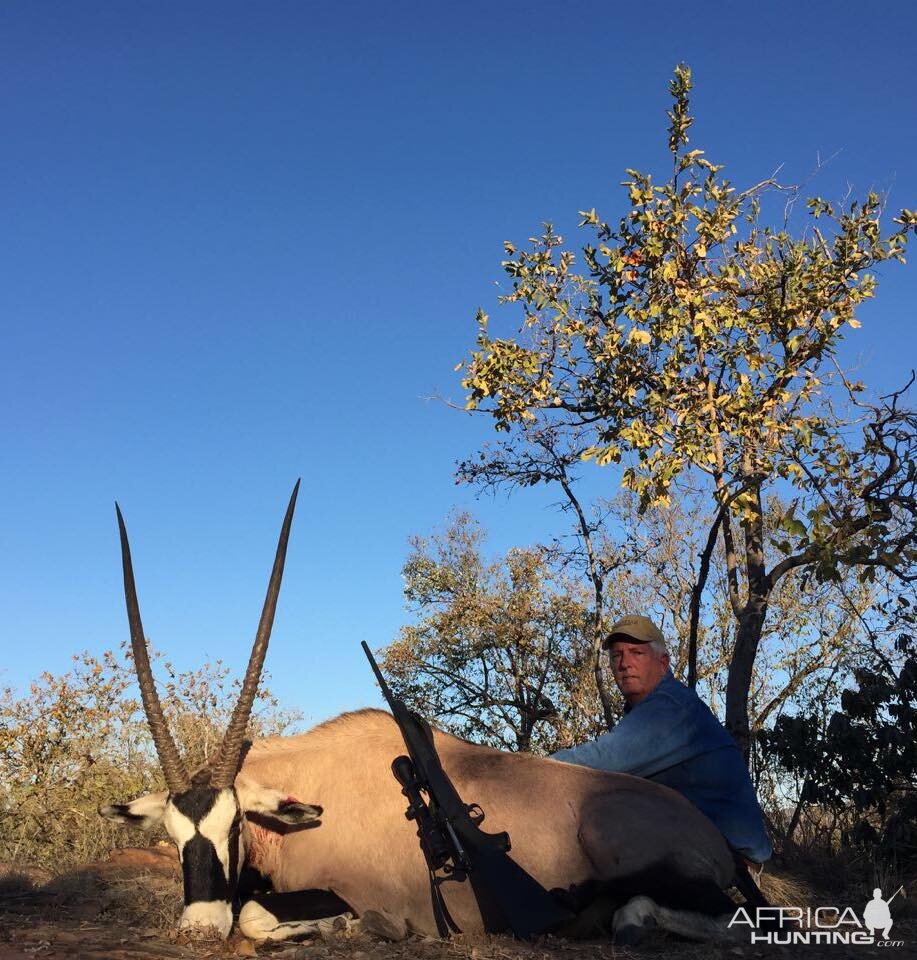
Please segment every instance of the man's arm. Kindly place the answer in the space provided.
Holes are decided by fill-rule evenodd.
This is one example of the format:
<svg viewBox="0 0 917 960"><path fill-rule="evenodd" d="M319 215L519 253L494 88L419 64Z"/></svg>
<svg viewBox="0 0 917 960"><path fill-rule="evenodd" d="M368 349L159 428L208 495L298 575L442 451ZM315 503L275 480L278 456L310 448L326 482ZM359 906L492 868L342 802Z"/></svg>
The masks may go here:
<svg viewBox="0 0 917 960"><path fill-rule="evenodd" d="M689 710L668 696L657 696L649 699L622 718L613 730L592 741L573 748L558 751L550 756L553 759L611 772L620 772L647 777L686 759L694 754L694 732Z"/></svg>

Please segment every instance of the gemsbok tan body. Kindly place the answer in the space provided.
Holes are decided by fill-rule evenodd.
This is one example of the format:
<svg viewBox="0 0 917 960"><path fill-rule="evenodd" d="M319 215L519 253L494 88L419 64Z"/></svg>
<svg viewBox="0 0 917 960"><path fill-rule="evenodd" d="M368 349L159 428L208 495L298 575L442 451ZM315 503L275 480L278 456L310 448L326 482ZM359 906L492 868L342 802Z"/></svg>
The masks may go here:
<svg viewBox="0 0 917 960"><path fill-rule="evenodd" d="M546 888L567 890L582 908L604 890L617 893L622 902L637 894L662 895L682 887L681 906L691 905L690 887L696 884L702 894L730 885L735 867L728 846L716 827L681 795L663 786L630 775L604 773L529 755L500 752L434 730L435 743L443 765L464 801L479 803L487 816L481 828L489 832L509 831L512 842L511 856ZM391 771L392 760L406 751L398 728L388 712L364 710L335 718L300 736L256 741L247 755L238 780L250 779L315 803L323 809L319 828L281 833L246 825L247 861L270 878L276 891L330 889L361 914L370 909L392 916L417 931L436 936L427 870L413 824L405 819L406 802ZM452 882L443 886L450 913L465 933L482 933L480 916L468 884Z"/></svg>
<svg viewBox="0 0 917 960"><path fill-rule="evenodd" d="M347 713L298 736L259 740L248 746L243 739L269 640L298 485L287 509L265 605L239 701L217 757L211 765L189 777L163 720L143 636L126 532L118 510L131 640L143 701L169 790L101 809L105 817L148 828L161 821L178 847L184 874L185 908L180 925L186 928L215 928L225 937L232 927L232 906L242 865L248 864L270 879L275 892L329 891L360 916L374 910L409 930L436 936L428 873L413 824L405 818L405 801L390 765L406 749L392 716L380 710ZM733 856L718 829L681 795L663 786L630 775L605 773L524 754L503 753L435 731L435 741L443 766L466 803L479 803L487 816L481 828L488 832L509 831L512 857L547 889L555 890L583 921L560 933L595 933L593 917L610 921L608 910L639 897L641 919L653 911L648 897L664 905L654 918L662 923L672 908L711 915L724 911L730 900L721 892L734 881ZM465 933L484 931L469 883L447 882L442 888L451 916ZM266 909L253 902L242 909L241 926L249 934L280 937L296 930L294 923L265 923ZM699 926L681 922L681 933L698 934Z"/></svg>

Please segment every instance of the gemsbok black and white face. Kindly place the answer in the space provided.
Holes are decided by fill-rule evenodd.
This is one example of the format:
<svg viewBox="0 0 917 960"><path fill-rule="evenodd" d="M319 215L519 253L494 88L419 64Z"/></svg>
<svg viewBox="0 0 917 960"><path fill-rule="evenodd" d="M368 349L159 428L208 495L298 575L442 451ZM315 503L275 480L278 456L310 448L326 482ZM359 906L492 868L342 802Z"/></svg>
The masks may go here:
<svg viewBox="0 0 917 960"><path fill-rule="evenodd" d="M168 789L129 801L100 807L102 817L148 830L161 823L177 847L182 867L185 905L179 926L190 931L215 929L223 938L229 935L233 923L232 903L245 854L242 838L242 817L249 812L293 827L314 821L323 813L319 806L304 804L278 790L257 784L239 773L243 756L244 736L263 667L278 597L291 524L300 482L296 483L285 515L262 614L240 695L216 759L208 766L189 777L166 724L154 682L142 626L127 535L120 509L116 506L121 543L125 593L133 654L143 705Z"/></svg>
<svg viewBox="0 0 917 960"><path fill-rule="evenodd" d="M275 790L238 778L232 787L214 787L210 770L205 769L192 776L188 786L175 792L163 791L143 796L126 803L111 804L100 809L100 813L110 820L144 829L151 829L161 823L177 847L182 868L185 905L179 926L187 931L216 929L223 938L229 935L233 920L232 906L241 867L245 860L241 826L243 815L253 813L282 825L301 826L321 817L322 807L301 803Z"/></svg>

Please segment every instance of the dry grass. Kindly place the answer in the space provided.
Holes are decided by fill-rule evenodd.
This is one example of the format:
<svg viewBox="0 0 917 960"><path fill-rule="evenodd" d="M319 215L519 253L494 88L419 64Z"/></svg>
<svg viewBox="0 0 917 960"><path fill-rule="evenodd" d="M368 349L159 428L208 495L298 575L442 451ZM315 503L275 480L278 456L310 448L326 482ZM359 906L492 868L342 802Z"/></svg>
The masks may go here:
<svg viewBox="0 0 917 960"><path fill-rule="evenodd" d="M132 878L113 879L107 886L103 908L103 916L131 925L141 925L165 932L175 930L183 908L183 892L181 880L152 874Z"/></svg>
<svg viewBox="0 0 917 960"><path fill-rule="evenodd" d="M675 958L682 960L734 960L738 957L790 960L796 957L830 957L834 960L861 960L889 955L870 948L857 948L855 955L838 948L743 947L687 943L657 932L636 951L617 948L607 941L574 942L545 938L536 943L523 943L496 936L472 943L459 936L447 942L414 937L396 944L381 943L363 935L345 932L299 944L253 944L236 934L225 942L190 941L175 934L182 903L181 878L163 871L120 868L116 860L64 873L48 880L47 874L28 870L0 872L0 960L24 960L47 956L62 960L222 960L242 956L261 956L279 960L484 960L625 960ZM762 888L772 903L798 906L849 903L859 910L866 901L860 893L875 879L863 875L862 883L837 900L796 871L774 868L762 875ZM912 910L900 902L894 911L897 927L894 934L906 942L906 949L894 952L903 958L913 946L917 929ZM891 886L898 879L887 873L874 877Z"/></svg>
<svg viewBox="0 0 917 960"><path fill-rule="evenodd" d="M800 906L817 905L820 901L820 893L813 884L796 874L768 867L762 874L759 885L768 902L775 905L785 905Z"/></svg>

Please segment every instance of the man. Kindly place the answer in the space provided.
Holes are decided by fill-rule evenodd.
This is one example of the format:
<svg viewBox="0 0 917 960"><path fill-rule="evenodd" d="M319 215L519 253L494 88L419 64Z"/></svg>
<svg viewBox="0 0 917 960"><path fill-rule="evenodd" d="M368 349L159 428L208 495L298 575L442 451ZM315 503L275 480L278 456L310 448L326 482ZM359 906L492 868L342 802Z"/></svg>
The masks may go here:
<svg viewBox="0 0 917 960"><path fill-rule="evenodd" d="M603 646L609 650L614 679L627 703L624 715L615 728L592 742L554 753L552 758L602 770L627 773L651 779L679 791L713 821L736 851L756 865L770 858L772 849L746 765L735 742L696 693L675 679L669 667L669 659L663 635L656 625L645 616L626 616L614 624Z"/></svg>

